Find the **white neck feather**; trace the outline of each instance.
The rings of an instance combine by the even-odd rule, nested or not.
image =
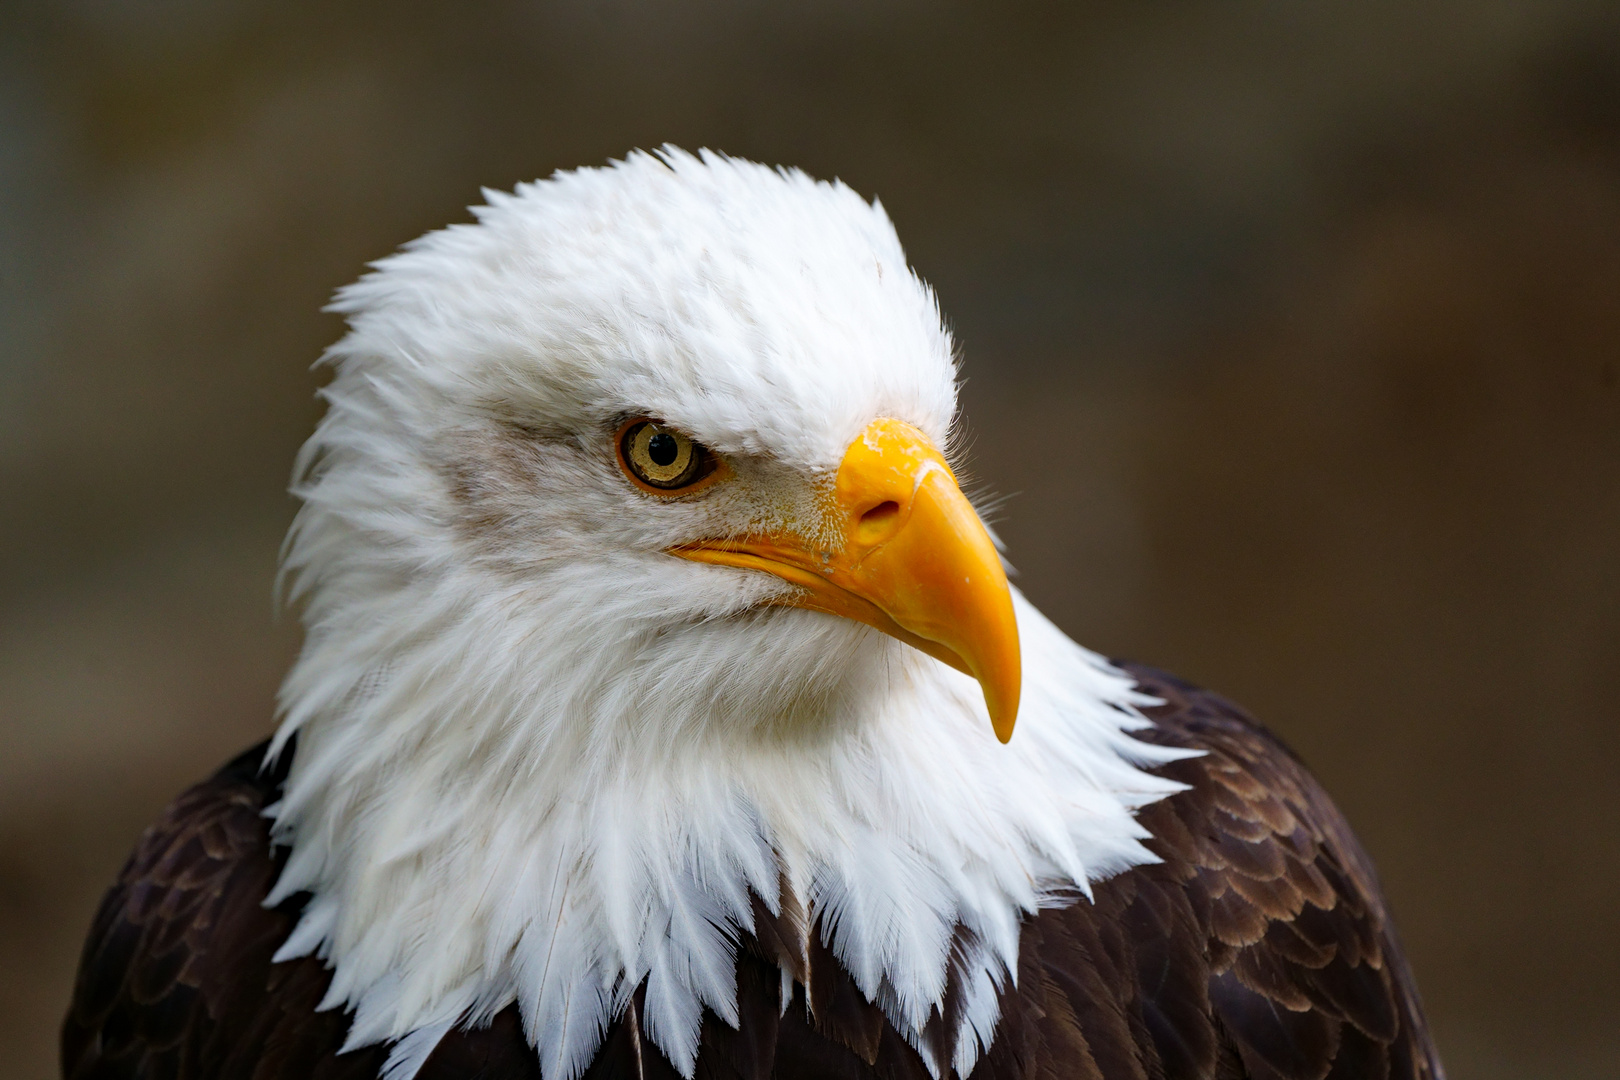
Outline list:
[[[607,1026],[644,982],[646,1031],[684,1075],[692,1075],[703,1007],[734,1023],[736,936],[752,930],[750,891],[776,912],[786,882],[861,989],[920,1050],[924,1024],[945,993],[949,945],[958,926],[976,946],[962,962],[966,1017],[942,1065],[964,1076],[995,1035],[998,989],[1015,973],[1020,919],[1042,904],[1151,857],[1132,811],[1178,788],[1139,769],[1175,757],[1125,734],[1142,723],[1130,680],[1069,640],[1017,595],[1026,677],[1018,730],[1010,746],[996,744],[974,681],[872,630],[817,613],[775,608],[665,631],[629,632],[635,621],[571,619],[520,594],[443,588],[394,590],[359,610],[350,602],[312,611],[310,641],[287,683],[277,751],[296,730],[297,750],[283,799],[272,810],[275,837],[293,851],[268,905],[305,890],[313,896],[277,960],[318,953],[335,971],[325,1005],[354,1008],[349,1046],[397,1039],[389,1076],[411,1075],[450,1026],[478,1023],[516,1000],[548,1080],[573,1080],[591,1059]]]

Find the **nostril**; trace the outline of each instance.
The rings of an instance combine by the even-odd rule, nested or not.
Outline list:
[[[897,502],[890,500],[878,504],[862,514],[858,523],[857,532],[859,540],[867,544],[881,540],[891,524],[899,515],[900,507]]]
[[[890,500],[881,503],[864,513],[861,518],[862,526],[873,525],[879,525],[892,518],[899,513],[899,506],[897,502]]]

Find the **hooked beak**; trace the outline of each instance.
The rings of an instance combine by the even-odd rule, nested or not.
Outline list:
[[[840,550],[824,550],[793,534],[700,542],[673,549],[671,553],[694,561],[763,570],[801,587],[801,594],[784,602],[848,618],[870,625],[978,679],[996,735],[1004,743],[1010,740],[1017,714],[1021,687],[1021,656],[1010,587],[992,541],[940,453],[917,428],[894,419],[873,421],[848,447],[835,477],[832,502],[843,544]]]

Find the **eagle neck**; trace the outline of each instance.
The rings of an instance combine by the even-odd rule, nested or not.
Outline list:
[[[446,657],[426,633],[345,682],[320,662],[323,642],[315,639],[289,680],[288,717],[277,743],[299,732],[284,798],[271,810],[275,838],[292,849],[269,905],[301,891],[312,897],[277,960],[316,953],[334,970],[324,1005],[354,1010],[348,1046],[394,1040],[391,1080],[412,1075],[445,1030],[482,1021],[516,1001],[547,1080],[574,1080],[594,1056],[605,1029],[640,991],[645,1032],[685,1076],[693,1073],[704,1010],[737,1023],[736,949],[762,912],[821,941],[938,1075],[965,1075],[995,1037],[999,996],[1016,976],[1020,921],[1044,904],[1066,902],[1118,870],[1151,860],[1133,811],[1177,788],[1144,770],[1174,755],[1130,738],[1144,701],[1124,674],[1072,643],[1018,596],[1026,679],[1019,729],[1008,747],[995,742],[976,683],[941,664],[855,625],[795,611],[807,633],[842,635],[851,678],[762,717],[732,700],[723,710],[750,717],[701,729],[693,717],[651,718],[649,699],[560,674],[593,670],[584,652],[561,650],[553,683],[515,677],[522,665],[469,671],[478,656],[525,655],[519,645]],[[595,664],[625,667],[642,641],[595,646]],[[805,968],[781,957],[783,1002]],[[647,670],[643,681],[670,691],[673,675]],[[942,1036],[929,1018],[948,1013],[960,1019]],[[959,987],[960,1007],[944,1009],[947,985]]]

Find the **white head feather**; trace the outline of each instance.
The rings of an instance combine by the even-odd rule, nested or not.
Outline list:
[[[313,897],[277,960],[317,952],[335,969],[326,1004],[354,1009],[350,1046],[397,1039],[390,1075],[410,1075],[450,1026],[477,1023],[516,1000],[547,1080],[574,1080],[643,982],[648,1034],[685,1075],[692,1074],[703,1007],[734,1022],[736,936],[752,930],[750,891],[776,912],[785,881],[861,987],[938,1070],[965,1074],[995,1035],[998,988],[1015,973],[1019,920],[1044,902],[1150,857],[1131,811],[1176,789],[1139,768],[1169,758],[1125,734],[1141,724],[1129,680],[1067,639],[1015,595],[1026,672],[1017,737],[997,744],[976,683],[864,624],[765,603],[791,587],[767,574],[670,558],[665,549],[700,538],[743,534],[802,516],[856,434],[877,416],[905,420],[945,446],[956,404],[952,348],[932,294],[911,272],[886,214],[844,186],[708,154],[668,150],[487,195],[475,223],[425,235],[338,295],[352,330],[329,353],[328,411],[299,458],[297,492],[305,503],[289,537],[284,566],[308,628],[304,652],[286,680],[277,750],[296,732],[298,748],[273,831],[293,851],[269,904],[305,890]],[[617,423],[631,415],[659,416],[726,457],[737,479],[689,501],[648,498],[623,479],[611,443]],[[925,1045],[922,1030],[955,961],[968,988],[965,1019],[947,1047]],[[956,927],[975,944],[958,961],[947,954]]]

